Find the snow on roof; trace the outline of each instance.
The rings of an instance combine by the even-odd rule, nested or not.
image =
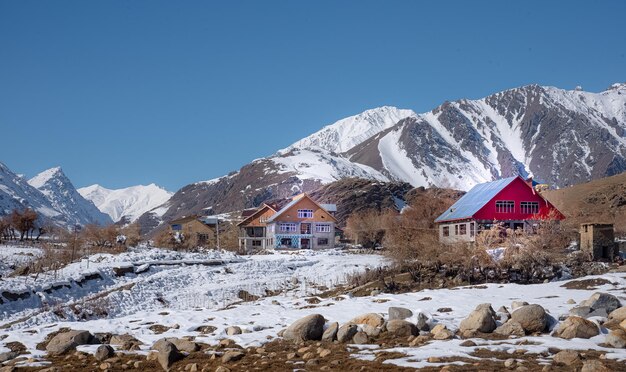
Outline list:
[[[515,176],[494,181],[475,185],[474,187],[436,219],[435,222],[439,222],[469,218],[470,218],[484,206],[488,202],[519,176]]]

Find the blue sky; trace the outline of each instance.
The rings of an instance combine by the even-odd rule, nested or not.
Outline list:
[[[533,83],[573,89],[577,84],[590,91],[602,91],[612,83],[626,81],[626,32],[623,19],[626,9],[625,1],[584,2],[580,1],[242,1],[0,1],[0,160],[17,172],[32,176],[44,169],[60,164],[77,187],[96,183],[112,188],[155,182],[173,191],[191,182],[210,179],[240,168],[254,158],[266,156],[334,121],[384,104],[426,112],[447,100],[482,97],[500,90]]]

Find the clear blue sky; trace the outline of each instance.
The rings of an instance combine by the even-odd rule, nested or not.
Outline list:
[[[465,98],[479,98],[503,89],[534,83],[573,89],[577,84],[590,91],[602,91],[612,83],[626,81],[626,1],[585,2],[581,1],[228,1],[0,1],[0,160],[17,172],[31,176],[47,168],[60,164],[77,187],[96,183],[112,188],[155,182],[173,191],[191,182],[213,178],[235,170],[255,158],[266,156],[334,121],[384,104],[426,112],[444,101]]]

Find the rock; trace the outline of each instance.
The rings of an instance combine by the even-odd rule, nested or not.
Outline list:
[[[478,331],[484,333],[490,333],[494,331],[497,327],[495,319],[494,320],[495,313],[489,304],[485,304],[490,308],[482,307],[477,308],[470,313],[468,317],[462,320],[458,329],[462,332],[471,331]]]
[[[626,320],[626,306],[624,306],[610,312],[608,316],[608,319],[612,321],[617,321],[615,322],[619,323],[623,321]]]
[[[76,346],[81,345],[89,344],[93,341],[93,336],[90,332],[86,331],[76,330],[78,331],[71,330],[71,331],[60,333],[53,337],[47,345],[46,350],[49,354],[54,355],[60,355],[65,353],[76,348]]]
[[[328,349],[321,349],[318,354],[320,358],[324,358],[332,354],[332,351]]]
[[[228,336],[229,334],[229,336],[242,334],[242,330],[240,327],[236,326],[228,326],[225,331]]]
[[[596,292],[588,299],[581,302],[581,306],[587,306],[594,310],[603,309],[608,313],[610,313],[615,310],[622,306],[619,300],[616,296],[609,294],[600,292]]]
[[[511,309],[514,310],[515,310],[521,307],[529,305],[527,302],[523,301],[513,301],[511,304]]]
[[[579,338],[584,338],[588,339],[599,334],[599,330],[597,325],[593,322],[580,317],[575,316],[571,316],[561,323],[555,332],[554,336],[566,339]]]
[[[563,365],[570,366],[574,364],[580,360],[580,357],[578,352],[570,350],[563,350],[554,355],[553,361],[557,364],[559,365]]]
[[[184,371],[192,372],[196,372],[198,371],[198,367],[197,363],[190,363],[185,366]]]
[[[521,337],[525,335],[525,332],[521,324],[515,321],[509,321],[494,329],[494,333],[505,336],[519,336]]]
[[[15,372],[17,370],[15,366],[10,365],[8,366],[3,366],[5,367],[0,366],[0,372]]]
[[[548,322],[547,314],[546,313],[542,306],[535,304],[531,305],[525,305],[518,308],[511,314],[511,320],[520,324],[526,333],[542,332],[546,329]]]
[[[323,333],[322,337],[322,341],[334,341],[337,337],[337,332],[339,327],[337,322],[332,322],[328,327]]]
[[[158,362],[165,371],[168,371],[173,363],[184,358],[184,355],[179,352],[179,351],[173,343],[163,340],[159,340],[153,345],[153,349],[156,350],[157,355],[156,356]]]
[[[428,318],[424,313],[420,312],[418,312],[417,317],[417,321],[416,325],[419,331],[429,331],[430,328],[428,324]]]
[[[298,320],[292,324],[284,331],[283,335],[284,339],[299,342],[314,340],[321,340],[324,331],[323,327],[325,323],[325,320],[323,316],[319,314],[313,314]]]
[[[607,335],[605,341],[605,343],[615,348],[626,348],[626,331],[622,329],[617,329],[615,330],[611,330]]]
[[[20,355],[19,354],[19,353],[12,351],[8,351],[10,352],[6,352],[0,353],[0,364],[13,359]]]
[[[226,363],[239,360],[242,359],[245,354],[243,352],[239,351],[228,351],[223,354],[223,355],[221,359],[222,363]]]
[[[374,313],[368,313],[359,316],[351,320],[349,323],[356,324],[365,324],[369,325],[373,327],[380,327],[385,323],[384,319],[381,315]]]
[[[569,310],[569,315],[574,316],[585,317],[592,311],[590,307],[588,306],[578,306],[573,308]]]
[[[505,313],[510,314],[510,313],[506,307],[507,306],[501,306],[497,311],[497,313]]]
[[[492,316],[494,317],[496,316],[496,312],[493,309],[490,303],[482,303],[484,304],[479,304],[475,309],[475,311],[482,310],[484,309],[485,310],[489,311]]]
[[[113,357],[115,353],[113,348],[109,345],[100,345],[97,349],[94,355],[95,359],[99,361],[103,361],[106,359]]]
[[[369,339],[366,333],[361,331],[359,331],[354,335],[352,340],[354,344],[367,344],[369,341]]]
[[[361,326],[361,331],[363,331],[368,337],[372,337],[374,338],[379,336],[381,332],[381,329],[379,328],[373,327],[369,325],[366,324]]]
[[[609,372],[610,370],[599,360],[588,360],[583,363],[583,364],[582,368],[580,372]]]
[[[413,347],[421,345],[427,343],[430,339],[432,337],[424,335],[421,335],[416,337],[411,341],[409,342],[409,346]],[[414,336],[409,337],[410,338]]]
[[[415,336],[419,334],[419,330],[414,324],[405,320],[391,320],[386,323],[387,332],[397,337]]]
[[[378,289],[374,289],[370,292],[370,296],[377,296],[381,294],[382,292],[382,291]]]
[[[232,371],[228,368],[223,366],[218,366],[215,371],[216,372],[230,372]]]
[[[474,347],[478,345],[474,342],[475,341],[470,340],[466,340],[462,342],[459,345],[463,347]]]
[[[197,351],[200,347],[196,342],[183,338],[175,338],[171,337],[173,338],[166,338],[165,340],[170,342],[174,344],[179,351],[181,351],[189,353]]]
[[[517,364],[515,359],[511,358],[509,358],[504,362],[504,366],[507,368],[511,368],[515,366]]]
[[[621,321],[619,325],[620,328],[626,330],[626,319],[625,319]]]
[[[432,334],[434,339],[437,340],[444,340],[451,339],[454,337],[454,333],[452,331],[448,330],[446,326],[441,324],[437,324],[431,331],[431,335]]]
[[[388,312],[389,316],[389,320],[403,320],[409,318],[413,316],[413,312],[410,310],[405,308],[399,307],[389,307]]]
[[[358,327],[357,325],[348,323],[343,325],[338,329],[336,337],[338,342],[343,343],[350,341],[358,331]]]
[[[577,304],[575,303],[577,302],[572,299],[568,299],[566,303],[567,304]]]
[[[105,362],[106,363],[102,363],[99,365],[99,369],[104,371],[110,369],[112,367],[111,363]]]
[[[203,326],[199,326],[194,330],[197,332],[204,334],[210,334],[216,331],[217,328],[215,326],[207,325],[201,325]]]
[[[109,341],[109,344],[114,345],[122,345],[128,342],[132,342],[142,346],[142,342],[133,336],[129,334],[124,334],[122,335],[112,335]]]

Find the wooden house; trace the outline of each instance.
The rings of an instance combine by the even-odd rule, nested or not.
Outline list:
[[[475,186],[435,220],[438,226],[439,238],[441,242],[450,243],[462,241],[469,242],[475,241],[477,232],[491,227],[495,221],[511,229],[523,229],[531,232],[538,221],[548,219],[563,220],[564,216],[549,202],[539,194],[532,185],[532,181],[528,182],[519,176],[515,176],[481,184]]]
[[[239,242],[240,248],[246,250],[263,248],[284,249],[316,249],[333,248],[335,244],[336,225],[337,221],[334,216],[336,209],[335,204],[319,204],[306,194],[300,194],[283,206],[264,204],[255,212],[238,224],[240,228],[240,235]]]
[[[183,241],[189,242],[191,246],[197,246],[216,247],[218,238],[217,235],[217,231],[218,221],[216,217],[201,217],[193,215],[193,216],[184,217],[170,222],[170,234],[176,239]]]

